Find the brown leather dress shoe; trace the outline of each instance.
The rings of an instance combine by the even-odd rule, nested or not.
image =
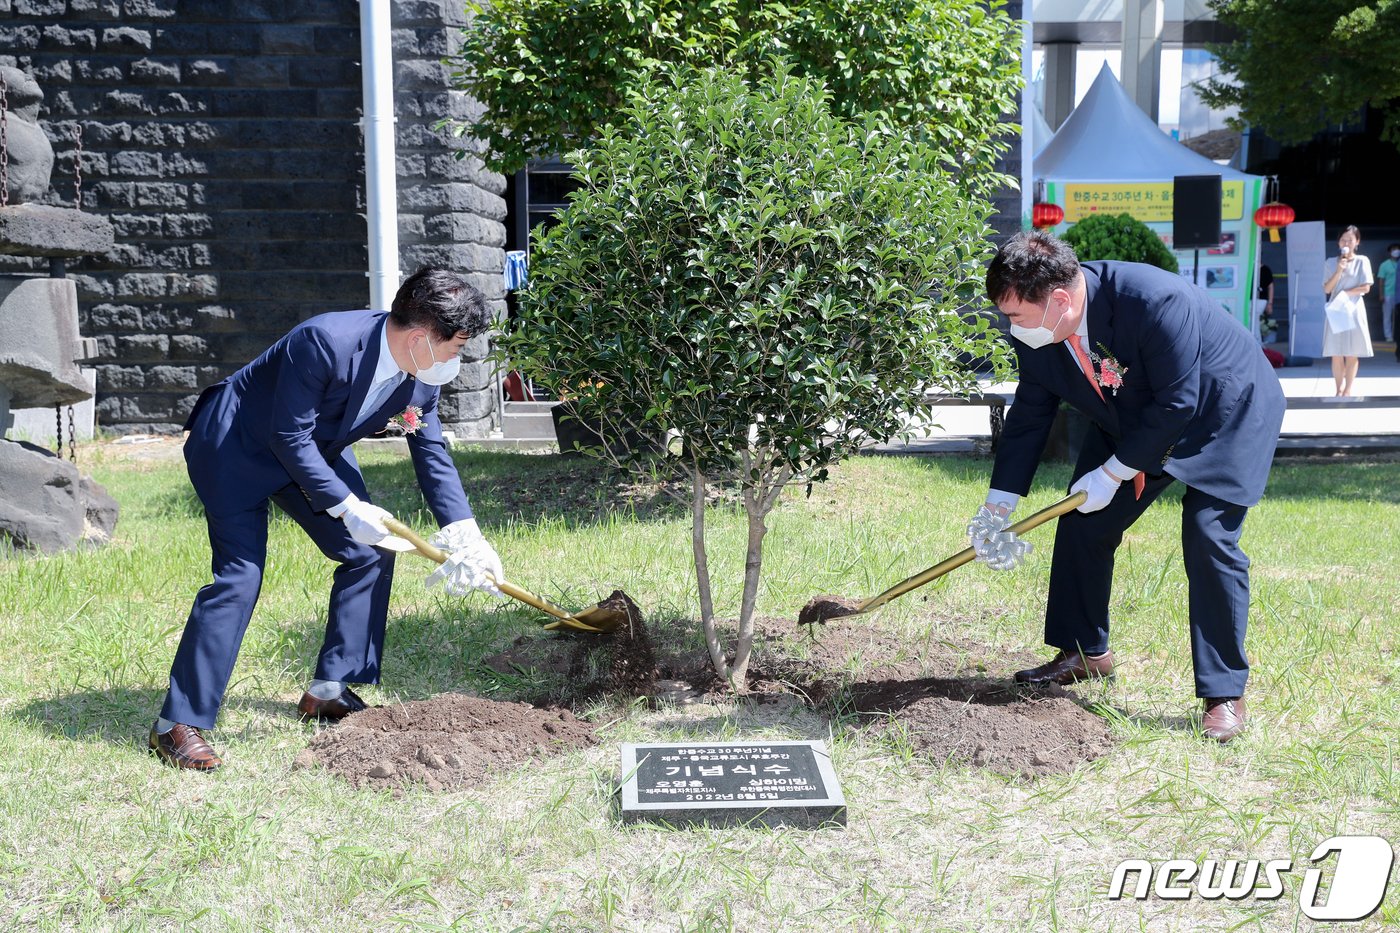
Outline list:
[[[328,700],[319,699],[308,692],[304,693],[298,705],[300,716],[303,720],[339,721],[352,713],[367,709],[368,705],[349,688],[345,687],[339,696]]]
[[[178,723],[166,733],[158,733],[154,727],[149,734],[148,745],[152,752],[163,761],[176,768],[200,771],[211,771],[220,767],[223,761],[204,738],[200,730],[188,725]]]
[[[1243,731],[1247,723],[1246,705],[1242,697],[1232,698],[1205,698],[1204,703],[1204,712],[1202,724],[1202,733],[1207,737],[1223,743],[1227,742]]]
[[[1033,668],[1017,672],[1013,677],[1017,683],[1041,686],[1051,684],[1066,685],[1079,680],[1111,677],[1114,669],[1113,656],[1111,650],[1099,656],[1088,656],[1080,653],[1061,650],[1047,663]]]

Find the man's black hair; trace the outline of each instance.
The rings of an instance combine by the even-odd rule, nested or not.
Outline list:
[[[393,301],[390,314],[392,320],[401,328],[426,327],[440,340],[449,340],[460,334],[470,339],[484,333],[491,324],[491,316],[484,295],[461,275],[445,269],[424,266],[403,282]]]
[[[986,295],[995,305],[1008,298],[1039,304],[1045,301],[1053,290],[1067,287],[1074,282],[1080,270],[1077,257],[1070,245],[1050,233],[1041,230],[1017,233],[999,249],[986,273]]]

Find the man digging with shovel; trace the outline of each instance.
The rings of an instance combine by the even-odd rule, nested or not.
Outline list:
[[[300,524],[325,555],[336,562],[325,637],[313,679],[297,707],[302,718],[334,721],[367,707],[347,684],[378,683],[395,552],[414,547],[386,530],[387,511],[371,503],[350,445],[396,421],[404,426],[418,482],[441,529],[431,540],[448,552],[447,560],[429,579],[459,596],[474,588],[499,596],[490,579],[505,580],[498,555],[480,533],[443,437],[437,411],[440,387],[457,376],[462,345],[487,330],[491,318],[482,294],[456,273],[428,268],[415,273],[400,287],[390,310],[323,313],[299,325],[252,362],[201,395],[184,427],[190,432],[184,448],[190,479],[205,509],[212,552],[213,582],[198,591],[172,665],[168,695],[148,738],[151,750],[177,768],[209,771],[223,763],[200,731],[213,727],[258,595],[266,556],[269,499]]]
[[[1108,611],[1115,553],[1125,531],[1174,480],[1183,483],[1182,547],[1189,588],[1189,613],[1196,693],[1204,702],[1203,733],[1226,743],[1246,726],[1244,691],[1249,669],[1244,646],[1249,600],[1248,559],[1238,544],[1246,511],[1259,501],[1267,481],[1285,407],[1283,392],[1257,341],[1204,291],[1173,274],[1147,265],[1119,262],[1079,263],[1072,249],[1049,233],[1016,234],[999,250],[986,275],[988,297],[1010,320],[1018,358],[1019,382],[995,459],[987,501],[968,531],[979,557],[998,569],[1010,569],[993,543],[1031,483],[1061,399],[1074,406],[1092,421],[1076,466],[1071,492],[1086,492],[1087,501],[1059,520],[1050,577],[1044,640],[1058,652],[1048,663],[1015,674],[1018,682],[1043,685],[1112,675]]]

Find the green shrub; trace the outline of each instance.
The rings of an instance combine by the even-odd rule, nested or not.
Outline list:
[[[1093,214],[1076,223],[1064,234],[1063,239],[1073,247],[1080,261],[1115,260],[1150,264],[1175,273],[1179,271],[1177,259],[1157,235],[1144,223],[1125,213],[1116,215]]]
[[[976,381],[962,360],[978,356],[1006,369],[1006,347],[985,318],[963,318],[959,309],[977,300],[989,233],[990,205],[969,197],[930,149],[873,120],[858,125],[834,115],[822,85],[778,63],[767,77],[749,82],[723,68],[681,69],[663,79],[645,79],[616,122],[602,129],[592,149],[571,155],[581,187],[556,226],[535,243],[529,287],[519,293],[519,316],[500,341],[505,356],[539,385],[568,394],[579,413],[602,421],[604,438],[620,438],[629,430],[673,440],[658,465],[688,479],[701,610],[717,672],[740,688],[745,679],[767,516],[785,484],[824,480],[827,468],[870,440],[883,441],[904,432],[925,388],[965,393]],[[738,481],[750,524],[738,647],[731,660],[718,646],[704,543],[706,486],[729,477]]]
[[[882,110],[895,125],[933,140],[950,163],[964,167],[969,181],[986,181],[1007,141],[1002,115],[1015,109],[1020,80],[1020,26],[1006,14],[1002,0],[728,0],[484,0],[467,4],[473,16],[454,64],[453,83],[484,105],[481,116],[453,125],[457,135],[469,133],[486,144],[483,159],[492,170],[513,173],[533,157],[558,155],[588,144],[599,128],[609,122],[646,74],[663,63],[764,70],[774,54],[791,60],[795,74],[825,81],[833,110],[844,117]]]

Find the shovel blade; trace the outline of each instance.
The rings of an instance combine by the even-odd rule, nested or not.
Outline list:
[[[551,621],[542,627],[546,630],[553,630],[561,628],[569,628],[574,630],[598,633],[611,633],[626,625],[628,621],[627,612],[602,606],[598,606],[572,614],[571,619]]]

